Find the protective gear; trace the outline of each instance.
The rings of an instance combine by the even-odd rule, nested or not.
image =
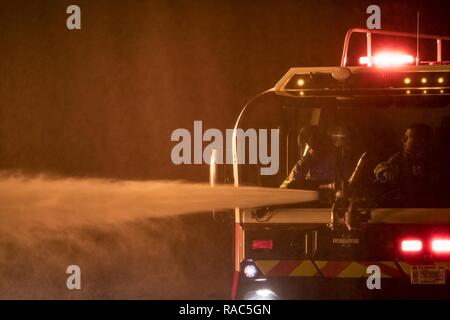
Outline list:
[[[383,162],[376,166],[374,173],[377,179],[381,178],[390,183],[394,183],[403,185],[420,184],[431,182],[435,179],[429,153],[429,146],[431,138],[431,130],[426,124],[414,124],[406,130],[403,140],[403,151],[397,153],[390,157],[387,162]]]

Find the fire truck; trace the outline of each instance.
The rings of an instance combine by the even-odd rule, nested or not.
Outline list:
[[[450,62],[442,59],[450,37],[378,30],[350,29],[345,36],[341,64],[334,67],[293,67],[271,88],[250,101],[240,113],[234,129],[263,128],[279,128],[280,169],[277,175],[261,176],[259,164],[232,164],[234,186],[284,187],[317,191],[318,200],[306,202],[300,198],[297,204],[235,209],[235,269],[232,292],[233,299],[438,299],[450,297],[449,273],[450,267],[450,74]],[[410,193],[411,184],[396,183],[375,175],[376,168],[397,153],[401,155],[404,145],[402,138],[406,129],[418,122],[429,129],[424,157],[431,160],[423,176],[437,178],[418,191]],[[297,183],[284,183],[292,170],[307,153],[310,140],[302,138],[305,128],[313,128],[318,134],[315,143],[327,147],[328,153],[322,158],[316,157],[312,165],[320,168],[320,161],[332,164],[315,177],[310,172]],[[353,43],[362,44],[362,50],[351,50]],[[238,150],[234,148],[234,160]]]

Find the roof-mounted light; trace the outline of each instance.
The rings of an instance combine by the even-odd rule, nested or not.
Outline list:
[[[391,53],[385,52],[383,53],[379,53],[373,56],[369,57],[360,57],[359,62],[362,65],[369,65],[367,66],[374,65],[380,67],[387,67],[400,66],[404,65],[413,64],[415,60],[413,56],[405,54],[399,53]]]
[[[423,245],[421,240],[417,239],[406,239],[401,241],[401,251],[407,253],[414,252],[418,252],[422,251]]]
[[[432,240],[432,251],[435,253],[444,253],[449,254],[450,252],[450,238],[436,238]]]

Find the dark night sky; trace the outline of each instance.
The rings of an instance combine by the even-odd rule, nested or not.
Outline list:
[[[322,66],[339,64],[344,32],[351,27],[365,27],[367,5],[378,4],[382,10],[382,28],[415,32],[415,12],[420,9],[422,16],[422,33],[450,34],[450,22],[445,2],[419,1],[266,1],[187,1],[150,0],[146,1],[79,0],[73,1],[37,1],[1,1],[0,10],[0,169],[19,169],[29,172],[51,172],[66,175],[130,178],[176,178],[207,181],[206,166],[176,166],[171,163],[170,152],[174,143],[170,142],[171,131],[180,127],[192,128],[193,120],[203,120],[205,127],[230,128],[243,103],[252,96],[270,87],[292,66]],[[65,28],[66,9],[69,4],[78,4],[82,11],[82,31],[70,31]]]

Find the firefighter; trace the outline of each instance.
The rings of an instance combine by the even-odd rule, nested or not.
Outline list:
[[[432,164],[430,152],[432,129],[424,124],[419,123],[409,126],[405,132],[403,139],[403,150],[390,157],[388,161],[378,164],[374,171],[376,177],[391,183],[410,182],[422,182],[431,180],[435,177],[431,174]]]
[[[401,198],[411,205],[411,201],[415,201],[419,199],[423,199],[429,196],[438,179],[436,168],[437,167],[431,152],[432,132],[431,128],[425,124],[417,123],[408,127],[404,134],[402,141],[403,145],[403,150],[392,155],[388,160],[377,165],[373,171],[378,181],[382,181],[392,186],[396,186],[402,195]]]
[[[324,132],[317,126],[313,125],[302,128],[299,134],[299,144],[303,146],[303,154],[299,161],[296,163],[289,175],[279,188],[313,189],[317,189],[321,183],[328,183],[333,180],[334,170],[334,158],[332,145],[325,132]]]

